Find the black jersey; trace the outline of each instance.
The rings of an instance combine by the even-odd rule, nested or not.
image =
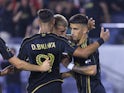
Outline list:
[[[80,93],[96,93],[92,91],[94,87],[98,85],[96,84],[99,84],[100,80],[100,71],[99,58],[99,54],[97,50],[96,52],[95,52],[86,59],[81,58],[77,57],[74,57],[74,62],[76,65],[83,66],[97,65],[97,74],[94,76],[90,76],[82,74],[81,74],[74,72],[74,76],[76,80],[77,85],[79,92]],[[92,42],[88,40],[87,44],[88,46],[89,42]]]
[[[62,53],[65,52],[69,54],[73,54],[73,52],[74,52],[76,48],[71,47],[69,43],[64,39],[61,38],[54,34],[37,34],[29,38],[24,40],[21,46],[18,57],[23,60],[24,60],[28,59],[31,64],[41,65],[44,60],[49,57],[50,61],[51,59],[52,69],[50,71],[46,72],[34,72],[32,71],[29,78],[29,83],[28,90],[32,90],[31,91],[35,89],[36,87],[40,87],[51,82],[58,81],[62,81],[61,76],[59,72],[59,64],[61,61]]]

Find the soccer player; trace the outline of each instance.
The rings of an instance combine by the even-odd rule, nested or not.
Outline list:
[[[99,55],[98,51],[97,51],[93,53],[87,58],[84,58],[74,57],[74,64],[70,63],[71,67],[72,65],[71,69],[74,71],[73,74],[76,80],[79,93],[106,93],[104,88],[101,82],[100,74],[100,70]],[[94,41],[89,38],[88,37],[89,30],[88,29],[88,21],[87,17],[81,14],[77,14],[73,16],[72,16],[69,21],[70,23],[70,27],[72,32],[73,38],[76,44],[78,44],[82,38],[82,36],[84,37],[82,41],[84,42],[80,43],[80,47],[83,48],[87,47],[89,45]],[[70,75],[67,72],[64,76],[64,78],[66,74],[66,77]],[[76,64],[75,66],[73,65]]]
[[[21,46],[20,51],[18,57],[23,60],[25,60],[28,58],[30,63],[35,64],[41,65],[46,58],[48,58],[50,59],[52,68],[47,72],[42,73],[36,72],[31,72],[31,74],[29,80],[28,92],[31,93],[42,93],[40,92],[46,93],[50,93],[48,92],[55,93],[61,93],[61,85],[62,81],[61,76],[59,72],[59,64],[61,60],[62,54],[64,52],[71,54],[75,55],[73,56],[87,57],[92,53],[102,44],[109,39],[109,32],[104,32],[104,30],[102,30],[101,34],[101,38],[96,42],[92,44],[86,48],[83,49],[79,47],[77,48],[76,46],[75,48],[71,46],[70,45],[66,40],[64,40],[56,35],[51,33],[55,22],[53,13],[50,10],[46,9],[42,9],[38,11],[39,20],[40,28],[40,33],[33,36],[29,38],[24,40]]]
[[[55,21],[54,28],[53,29],[53,33],[59,35],[57,36],[68,37],[66,35],[66,31],[68,27],[68,22],[66,18],[62,15],[58,14],[56,14],[54,15]]]
[[[57,15],[54,15],[55,19],[55,24],[54,33],[58,35],[59,36],[67,37],[66,36],[66,32],[68,25],[68,23],[65,17],[59,14],[55,14]],[[95,75],[97,71],[97,65],[95,64],[93,65],[83,66],[75,65],[73,69],[73,71],[74,71],[81,74],[86,75]],[[83,17],[87,18],[88,23],[84,25],[87,25],[87,30],[85,35],[84,33],[84,40],[81,41],[80,40],[81,46],[83,42],[84,44],[85,40],[86,38],[87,40],[87,36],[88,30],[94,29],[95,27],[95,21],[91,18],[89,19],[85,16]],[[70,72],[64,72],[66,73],[62,73],[62,78],[64,78],[72,76]],[[80,88],[79,86],[79,90],[82,90]],[[93,91],[90,93],[95,93]],[[82,15],[81,15],[82,17],[84,16]],[[78,24],[77,22],[76,24]],[[85,88],[84,90],[86,90]],[[79,93],[81,93],[80,91]],[[84,31],[85,33],[85,30]]]

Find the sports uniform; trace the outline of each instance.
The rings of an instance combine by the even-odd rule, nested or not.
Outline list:
[[[50,71],[41,73],[42,72],[31,72],[29,79],[28,92],[31,93],[49,93],[47,92],[56,93],[61,93],[61,83],[63,82],[61,78],[61,76],[59,72],[59,64],[61,61],[63,51],[72,55],[76,48],[71,47],[68,42],[64,39],[61,38],[54,34],[37,34],[29,38],[24,40],[21,46],[18,57],[23,60],[29,59],[29,62],[32,64],[36,64],[41,65],[44,60],[49,57],[49,58],[51,61],[51,65],[52,67]],[[58,87],[55,87],[56,86]]]
[[[76,80],[79,93],[105,93],[105,90],[101,82],[100,75],[100,67],[99,58],[99,54],[97,50],[95,53],[94,53],[86,59],[83,59],[78,57],[74,57],[74,61],[76,65],[84,66],[88,66],[95,65],[97,66],[97,72],[95,76],[90,76],[82,74],[81,74],[74,72],[73,71],[74,75],[74,76]],[[87,44],[90,44],[88,43],[92,41],[90,40],[88,40],[88,42],[82,44],[80,47],[82,47],[82,48],[87,46]]]

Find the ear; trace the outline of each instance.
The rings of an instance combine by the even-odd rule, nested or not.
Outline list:
[[[52,21],[53,24],[55,24],[55,18],[53,18]]]
[[[38,17],[38,24],[40,24],[40,26],[42,22]]]
[[[56,25],[55,24],[55,19],[54,18],[48,23],[52,26]]]

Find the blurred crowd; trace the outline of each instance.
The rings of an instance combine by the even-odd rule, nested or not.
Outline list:
[[[68,19],[73,15],[78,13],[82,13],[87,15],[89,17],[93,17],[96,21],[96,29],[95,30],[90,32],[90,37],[95,38],[99,36],[100,28],[100,24],[103,23],[111,23],[109,22],[116,23],[123,23],[124,21],[123,17],[124,15],[124,0],[0,0],[0,32],[3,33],[3,32],[7,34],[11,37],[15,37],[24,38],[24,37],[29,35],[32,31],[30,30],[33,30],[38,29],[37,24],[36,26],[34,22],[33,24],[33,20],[36,18],[38,9],[47,8],[52,9],[55,14],[58,13],[63,15]]]

